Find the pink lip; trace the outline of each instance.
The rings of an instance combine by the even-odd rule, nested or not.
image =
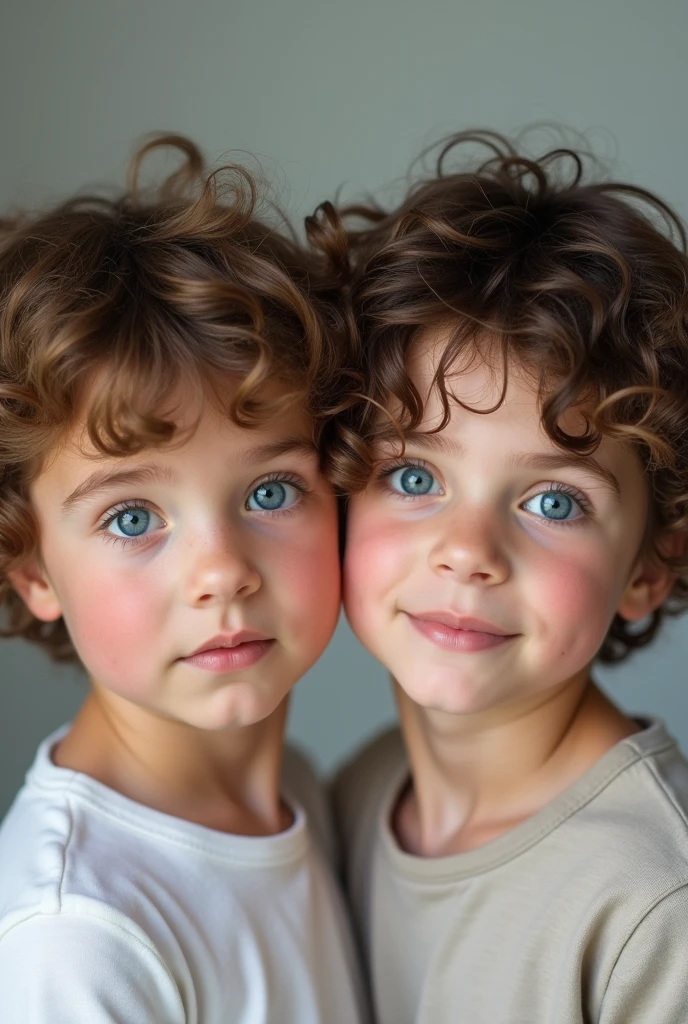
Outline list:
[[[477,652],[499,646],[516,637],[519,634],[509,634],[498,627],[486,621],[469,617],[459,616],[452,612],[439,610],[413,614],[405,613],[411,623],[419,633],[441,648],[449,650],[459,650],[467,652]]]
[[[225,634],[217,636],[203,644],[191,654],[178,660],[204,670],[217,673],[223,673],[249,667],[261,659],[271,648],[275,641],[262,634],[250,631],[241,631],[234,634]]]

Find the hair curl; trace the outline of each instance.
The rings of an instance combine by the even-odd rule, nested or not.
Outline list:
[[[64,621],[38,622],[11,587],[8,574],[38,549],[38,533],[28,496],[28,484],[79,412],[85,412],[88,436],[97,450],[107,455],[125,455],[173,441],[175,434],[173,399],[180,385],[210,392],[221,404],[228,375],[239,384],[223,402],[232,421],[249,428],[275,412],[280,404],[300,400],[313,418],[315,439],[323,443],[328,410],[337,409],[346,360],[347,324],[335,306],[324,263],[298,245],[292,236],[259,219],[260,193],[256,180],[246,169],[232,164],[208,174],[196,145],[180,136],[156,136],[139,147],[130,166],[128,189],[115,199],[82,195],[41,214],[22,214],[0,221],[0,612],[5,612],[4,636],[20,636],[39,643],[57,660],[77,660]],[[170,147],[183,158],[178,169],[155,189],[142,187],[141,164],[151,152]],[[281,399],[265,400],[265,385],[274,379],[282,382]]]
[[[688,265],[685,229],[676,214],[650,191],[623,183],[587,180],[587,156],[561,147],[536,160],[525,156],[506,138],[486,130],[458,134],[442,146],[434,175],[414,185],[397,209],[389,211],[374,203],[337,210],[327,203],[307,222],[311,242],[327,255],[341,282],[360,333],[360,360],[367,386],[355,406],[341,417],[339,448],[335,457],[340,485],[352,492],[365,486],[370,473],[374,443],[390,426],[379,410],[399,407],[398,431],[416,430],[423,419],[423,402],[406,369],[411,347],[423,332],[449,324],[452,332],[432,381],[443,407],[442,430],[448,421],[453,397],[447,381],[460,370],[466,352],[487,340],[497,343],[506,375],[511,359],[530,371],[538,389],[543,427],[556,446],[582,456],[594,451],[604,434],[631,443],[642,459],[651,500],[647,542],[677,577],[669,598],[639,629],[616,615],[598,655],[603,662],[617,662],[653,638],[665,614],[678,614],[688,606],[688,554],[670,557],[659,543],[663,535],[688,528]],[[562,414],[573,406],[586,410],[588,427],[583,435],[570,435],[560,427]],[[455,167],[456,155],[475,145],[488,149],[487,157]]]

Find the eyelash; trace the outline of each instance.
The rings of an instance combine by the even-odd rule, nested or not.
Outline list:
[[[262,510],[259,514],[262,516],[285,516],[295,514],[300,508],[303,503],[304,498],[310,495],[310,491],[301,478],[289,472],[284,472],[274,471],[261,478],[249,489],[249,496],[261,484],[275,482],[285,482],[295,487],[301,494],[301,499],[288,508],[272,510]],[[246,504],[248,501],[248,495],[245,504],[245,510],[250,512],[256,510],[246,509]]]
[[[572,486],[555,481],[546,482],[541,493],[549,492],[566,494],[577,502],[583,514],[588,518],[592,518],[594,511],[591,503],[584,494]],[[385,482],[392,474],[400,469],[411,468],[423,469],[431,473],[433,472],[424,460],[406,460],[402,459],[386,467],[378,473],[377,480]],[[403,494],[391,489],[387,484],[387,490],[397,498],[414,501],[426,495],[415,495]],[[575,525],[576,520],[560,520],[555,522],[544,517],[538,517],[549,523],[559,526],[571,526]]]
[[[149,538],[148,534],[132,538],[121,537],[107,532],[108,526],[117,519],[120,514],[129,510],[144,509],[148,511],[156,512],[152,504],[144,499],[136,499],[122,502],[111,508],[98,525],[98,530],[102,535],[102,539],[108,543],[115,542],[125,547],[138,544]],[[163,522],[163,517],[159,516]]]
[[[575,500],[579,507],[583,515],[587,518],[592,518],[594,514],[592,505],[585,495],[577,489],[569,485],[554,481],[545,484],[547,493],[563,493]],[[549,520],[544,517],[538,517],[549,523],[559,526],[574,526],[577,520]],[[544,491],[540,491],[537,493],[544,493]]]
[[[116,520],[119,515],[129,510],[144,509],[148,511],[156,512],[152,504],[144,499],[137,499],[124,501],[111,508],[98,525],[98,531],[106,542],[117,542],[126,547],[140,543],[151,535],[146,534],[139,537],[121,537],[107,532],[110,524]],[[291,473],[275,471],[257,481],[250,493],[262,483],[278,482],[285,482],[295,487],[303,497],[311,493],[302,479]],[[260,515],[274,516],[294,514],[302,504],[302,499],[286,509],[266,510]]]
[[[417,500],[418,497],[427,497],[427,495],[417,495],[403,494],[391,488],[386,482],[391,475],[400,469],[412,468],[423,469],[430,473],[433,473],[428,464],[421,460],[407,460],[401,459],[396,462],[386,467],[378,473],[377,480],[385,483],[387,491],[402,500]],[[437,498],[437,495],[432,496]]]

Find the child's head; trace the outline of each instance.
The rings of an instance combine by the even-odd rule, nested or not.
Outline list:
[[[355,428],[365,439],[364,457],[350,461],[350,498],[345,573],[346,612],[358,635],[418,703],[459,711],[491,706],[504,694],[525,696],[585,673],[594,657],[615,661],[653,637],[664,611],[683,608],[688,590],[688,563],[683,548],[688,496],[688,262],[667,234],[683,235],[679,222],[657,198],[631,186],[583,183],[583,160],[567,151],[528,161],[497,136],[481,135],[490,158],[458,173],[445,169],[456,145],[443,151],[437,176],[416,186],[396,211],[369,210],[371,224],[355,235],[357,270],[353,291],[370,403],[359,408]]]
[[[320,471],[321,423],[336,371],[336,346],[324,323],[331,315],[305,285],[317,292],[318,272],[294,243],[258,221],[256,183],[238,167],[207,176],[196,148],[184,139],[161,139],[140,149],[133,165],[130,190],[115,201],[82,197],[41,215],[4,221],[0,244],[0,597],[9,634],[35,640],[57,658],[79,657],[96,684],[117,697],[205,728],[246,723],[266,717],[322,652],[336,623],[339,599],[336,499]],[[155,192],[140,189],[140,162],[149,149],[168,145],[183,151],[185,165]]]

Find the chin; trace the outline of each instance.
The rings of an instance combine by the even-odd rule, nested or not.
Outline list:
[[[254,725],[270,717],[281,704],[289,691],[271,691],[267,692],[249,684],[239,684],[217,694],[215,698],[207,707],[202,722],[197,723],[200,728],[216,731],[224,729],[239,728]]]
[[[402,672],[394,677],[400,687],[409,699],[424,709],[458,715],[474,713],[485,710],[489,703],[483,690],[477,686],[475,679],[462,679],[454,673],[426,673],[409,679],[408,672]]]

